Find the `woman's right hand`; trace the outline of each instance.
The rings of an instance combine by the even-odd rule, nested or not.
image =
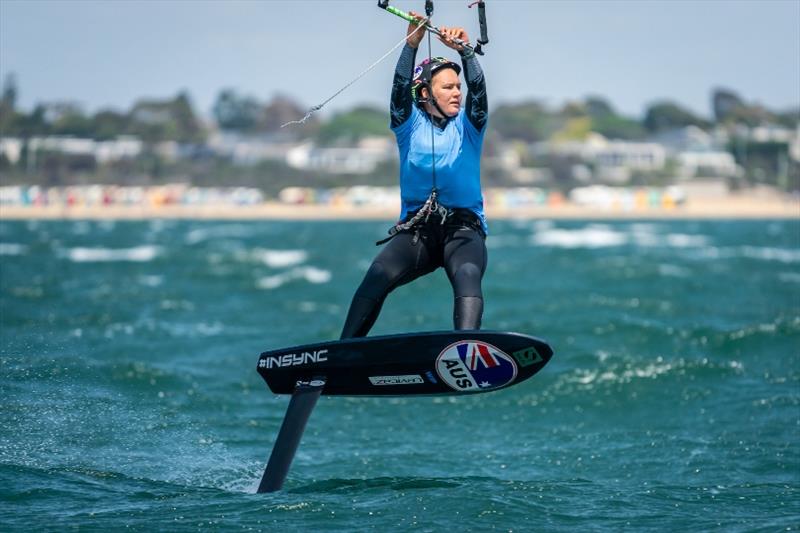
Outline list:
[[[417,49],[423,38],[426,30],[425,26],[419,29],[419,25],[415,23],[409,23],[406,41],[410,47]],[[409,11],[409,14],[417,20],[421,21],[425,19],[424,17],[418,14],[413,11]]]

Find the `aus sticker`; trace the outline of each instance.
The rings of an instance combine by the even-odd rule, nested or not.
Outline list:
[[[484,391],[503,387],[513,382],[518,372],[517,364],[512,357],[490,344],[478,341],[464,340],[450,345],[439,354],[436,361],[436,371],[440,378],[449,386],[455,390],[464,392],[471,391]]]

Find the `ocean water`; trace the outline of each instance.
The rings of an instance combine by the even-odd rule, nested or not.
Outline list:
[[[384,235],[388,222],[243,222],[154,220],[138,222],[0,222],[0,531],[152,531],[408,531],[797,531],[800,527],[800,221],[497,221],[491,225],[489,266],[485,279],[485,328],[523,332],[548,339],[556,354],[544,371],[519,386],[473,397],[320,398],[282,493],[258,495],[255,490],[289,399],[272,395],[254,369],[261,350],[337,337],[351,296],[377,249],[371,243]],[[441,270],[391,294],[373,334],[451,328],[451,290]]]

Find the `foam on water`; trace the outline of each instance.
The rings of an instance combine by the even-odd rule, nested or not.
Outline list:
[[[70,261],[78,263],[95,262],[148,262],[153,260],[161,254],[161,247],[152,245],[143,245],[130,248],[109,248],[99,247],[95,248],[83,247],[70,248],[65,250],[64,254]]]
[[[227,224],[214,226],[194,228],[185,235],[185,243],[193,245],[203,242],[216,239],[242,239],[254,235],[254,230],[252,225],[236,224]]]
[[[658,264],[658,271],[660,275],[681,278],[687,278],[691,276],[691,271],[687,268],[676,265],[670,264]]]
[[[161,286],[164,282],[164,276],[156,275],[147,275],[141,276],[136,280],[143,286],[150,287],[156,287]]]
[[[321,284],[328,283],[332,277],[331,271],[321,269],[311,266],[298,267],[282,273],[270,276],[263,277],[257,281],[257,287],[267,290],[273,290],[293,281],[302,280],[312,284]]]
[[[531,243],[538,246],[549,246],[563,248],[598,248],[622,246],[628,243],[628,236],[624,233],[613,230],[605,226],[589,226],[585,228],[572,230],[566,229],[545,229],[537,231],[531,238]]]
[[[742,256],[753,259],[757,259],[767,261],[775,261],[783,263],[795,263],[800,262],[800,249],[788,249],[769,247],[744,246],[738,249]]]
[[[253,253],[266,265],[271,268],[283,268],[297,265],[306,261],[308,257],[308,252],[304,250],[268,250],[260,249]]]
[[[595,224],[588,225],[582,228],[572,229],[557,228],[547,224],[535,225],[535,232],[530,240],[531,244],[541,246],[548,246],[571,249],[576,248],[601,248],[625,246],[630,244],[645,247],[661,247],[684,248],[707,247],[710,243],[708,236],[678,233],[662,232],[662,227],[654,224],[634,224],[624,230],[616,229],[607,225]],[[504,236],[500,239],[509,240],[509,236]],[[506,243],[502,241],[499,247],[503,247]]]
[[[782,281],[793,283],[800,283],[800,272],[782,272],[778,274],[778,278]]]
[[[666,234],[666,244],[671,247],[680,248],[703,247],[709,246],[709,241],[707,237],[702,235],[691,235],[675,233]]]
[[[23,255],[27,252],[28,248],[25,244],[0,242],[0,255],[12,256]]]

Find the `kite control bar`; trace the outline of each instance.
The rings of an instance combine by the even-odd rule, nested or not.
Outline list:
[[[479,0],[471,5],[478,4],[479,20],[481,31],[481,39],[478,40],[478,45],[474,47],[468,43],[460,39],[453,39],[454,43],[463,47],[468,50],[483,56],[482,46],[488,42],[485,13],[485,2]],[[419,23],[420,21],[408,13],[401,10],[393,6],[389,5],[389,0],[378,0],[378,7],[379,7],[411,23]],[[428,21],[425,21],[425,26],[427,30],[441,37],[442,33],[440,29],[429,22],[430,17],[433,15],[433,0],[426,0],[425,7],[426,14]]]

